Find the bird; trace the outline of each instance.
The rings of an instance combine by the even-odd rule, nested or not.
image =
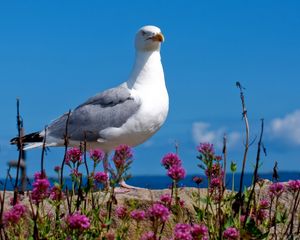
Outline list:
[[[67,123],[68,147],[78,147],[84,140],[88,149],[101,148],[105,154],[103,162],[104,171],[108,172],[108,155],[112,151],[119,145],[124,144],[134,147],[143,143],[158,131],[166,120],[169,109],[169,100],[160,53],[161,45],[164,41],[164,36],[159,27],[148,25],[140,28],[137,32],[135,38],[135,60],[130,75],[126,81],[115,87],[103,91],[91,97],[71,111],[64,114],[49,124],[44,130],[31,133],[22,137],[22,142],[25,145],[24,150],[26,150],[43,146],[44,138],[46,147],[59,147],[65,145],[65,139],[66,125]],[[13,138],[10,144],[17,144],[19,138]],[[121,181],[120,186],[127,188],[132,187]]]

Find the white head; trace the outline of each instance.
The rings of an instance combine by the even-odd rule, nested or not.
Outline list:
[[[141,28],[140,28],[137,33],[136,35],[135,42],[135,48],[139,51],[159,51],[160,49],[161,42],[165,41],[164,40],[164,37],[159,28],[155,26],[145,26]]]

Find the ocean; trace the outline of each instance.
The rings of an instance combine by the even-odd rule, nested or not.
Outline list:
[[[130,185],[143,188],[154,189],[162,189],[167,188],[171,185],[171,181],[169,177],[161,175],[157,176],[134,176],[126,182]],[[300,172],[279,172],[279,181],[284,182],[289,180],[293,180],[300,179]],[[195,175],[187,175],[183,180],[179,182],[179,186],[184,187],[194,187],[198,186],[192,180]],[[245,173],[244,178],[244,186],[247,187],[251,185],[253,178],[253,173]],[[240,174],[236,173],[234,177],[234,185],[235,190],[239,190],[240,180]],[[226,189],[232,189],[232,175],[228,174],[226,177]],[[262,173],[258,176],[263,179],[268,179],[272,181],[272,173]],[[10,191],[13,190],[14,179],[8,181],[6,189]],[[203,178],[203,181],[199,187],[203,188],[207,187],[207,181],[205,176],[196,175]],[[0,179],[0,190],[3,190],[4,186],[5,179]],[[31,190],[31,184],[33,180],[28,178],[27,189]],[[68,178],[66,178],[66,182],[70,187],[71,180]],[[49,178],[52,185],[57,179]]]

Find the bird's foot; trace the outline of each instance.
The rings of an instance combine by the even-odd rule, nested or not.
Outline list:
[[[129,185],[123,180],[122,179],[119,183],[120,187],[126,189],[131,190],[134,189],[132,190],[144,189],[142,188]]]

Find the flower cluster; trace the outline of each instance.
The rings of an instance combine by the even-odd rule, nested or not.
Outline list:
[[[50,191],[50,199],[54,201],[60,201],[64,199],[65,197],[64,193],[59,185],[56,185],[52,187]]]
[[[70,229],[74,229],[83,230],[88,229],[90,226],[90,221],[88,217],[84,215],[77,212],[67,216],[67,223]]]
[[[123,219],[126,217],[127,217],[127,208],[124,206],[118,206],[115,211],[118,218]]]
[[[108,174],[104,172],[98,172],[94,174],[94,180],[98,183],[106,184],[105,183],[107,182],[108,178]]]
[[[117,169],[124,167],[125,164],[127,160],[128,160],[133,157],[132,151],[130,147],[126,145],[119,145],[115,150],[114,156],[113,157],[113,161]]]
[[[299,191],[300,189],[300,180],[292,180],[288,181],[287,185],[290,190],[294,192]]]
[[[170,206],[172,201],[172,198],[170,194],[168,193],[161,195],[160,198],[160,202],[166,206]]]
[[[274,183],[269,186],[269,193],[271,197],[276,197],[274,196],[278,197],[283,193],[284,189],[284,185],[282,183],[278,182]]]
[[[161,221],[162,222],[166,222],[168,220],[170,213],[169,209],[163,205],[159,203],[154,203],[148,210],[148,215],[150,218],[151,219],[157,219]]]
[[[35,201],[35,203],[38,203],[45,199],[49,196],[49,191],[50,183],[49,181],[44,174],[38,172],[34,174],[35,181],[32,183],[33,189],[31,195],[33,201]]]
[[[223,238],[227,240],[234,240],[239,239],[239,231],[234,227],[228,227],[223,233]]]
[[[69,149],[66,154],[65,164],[70,165],[70,162],[74,163],[73,164],[77,163],[81,163],[82,159],[82,153],[80,149],[75,147],[70,149]]]
[[[104,152],[100,149],[93,149],[95,150],[90,150],[89,155],[92,160],[97,164],[103,160],[104,156]]]
[[[174,240],[196,240],[200,239],[203,240],[207,240],[208,238],[208,228],[203,224],[199,225],[197,224],[189,225],[191,224],[187,224],[177,223],[174,230]]]
[[[174,165],[168,169],[167,175],[174,180],[178,181],[184,178],[185,178],[186,174],[186,172],[184,168],[182,166],[178,165]]]
[[[178,156],[178,155],[173,153],[169,153],[167,154],[166,154],[163,158],[161,162],[163,166],[167,169],[168,169],[173,166],[176,165],[182,166],[181,165],[181,161]]]
[[[26,207],[22,204],[20,203],[18,203],[15,205],[9,210],[5,212],[4,211],[3,217],[4,223],[7,224],[17,224],[21,218],[25,215],[26,211]]]
[[[213,144],[207,143],[200,143],[200,144],[197,148],[198,152],[204,155],[204,157],[208,158],[212,158],[213,157],[215,153],[214,149]]]
[[[137,221],[137,222],[141,221],[145,219],[146,215],[145,211],[141,210],[133,210],[130,214],[131,218]]]
[[[140,239],[141,240],[157,240],[157,238],[154,233],[155,232],[149,231],[151,232],[147,232],[142,235]]]
[[[184,168],[182,167],[182,163],[177,154],[171,153],[167,153],[163,158],[161,162],[163,166],[167,169],[167,175],[171,178],[176,181],[180,181],[181,179],[185,178],[186,172]]]

